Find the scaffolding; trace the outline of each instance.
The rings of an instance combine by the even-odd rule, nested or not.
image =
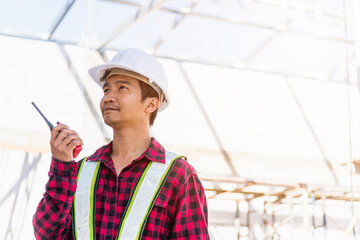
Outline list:
[[[312,186],[304,184],[296,184],[292,185],[240,180],[241,179],[217,178],[201,177],[208,195],[209,204],[213,201],[227,202],[233,206],[232,211],[224,215],[219,212],[213,211],[210,215],[210,231],[214,239],[223,239],[217,236],[216,228],[220,226],[230,226],[236,230],[237,239],[260,239],[264,240],[273,239],[296,239],[295,234],[299,234],[299,228],[302,232],[304,239],[328,239],[329,229],[344,233],[344,239],[350,239],[349,234],[359,237],[358,229],[355,225],[359,217],[359,211],[353,214],[351,210],[351,202],[360,205],[360,193],[358,188],[355,195],[348,191],[344,191],[344,187],[318,186]]]
[[[339,1],[339,6],[343,5],[343,14],[333,14],[321,9],[321,1],[305,1],[304,6],[295,6],[297,1],[265,0],[251,0],[237,1],[237,10],[242,10],[249,16],[256,16],[256,11],[264,6],[275,11],[273,15],[277,17],[277,13],[284,14],[285,21],[277,25],[263,21],[258,22],[244,18],[234,18],[212,12],[200,11],[206,1],[183,1],[188,3],[176,9],[165,5],[170,1],[156,0],[145,1],[119,0],[102,0],[108,2],[135,7],[136,11],[113,29],[96,41],[96,12],[94,0],[87,0],[86,35],[83,42],[77,43],[57,38],[56,33],[78,1],[69,0],[56,18],[47,22],[54,22],[47,33],[39,35],[13,31],[6,28],[0,29],[0,37],[14,37],[55,43],[61,54],[61,60],[66,62],[69,71],[79,89],[94,120],[93,129],[99,131],[105,142],[110,139],[97,109],[94,98],[71,57],[67,46],[77,44],[94,50],[104,61],[108,61],[109,53],[122,48],[112,48],[110,42],[132,28],[136,28],[146,17],[155,12],[169,13],[176,16],[170,28],[160,34],[152,46],[147,51],[157,57],[174,62],[189,89],[200,114],[215,140],[215,148],[220,149],[219,160],[230,169],[229,177],[201,176],[208,198],[209,208],[209,230],[213,240],[228,239],[226,233],[218,231],[223,227],[238,239],[295,239],[299,236],[303,239],[359,239],[360,231],[357,223],[360,213],[360,189],[338,185],[330,186],[299,183],[287,184],[254,180],[240,179],[230,152],[220,135],[217,129],[197,91],[184,65],[193,64],[271,75],[277,75],[283,78],[293,97],[315,144],[322,154],[320,160],[324,162],[332,177],[338,183],[337,176],[334,172],[334,162],[330,161],[322,144],[319,135],[302,105],[291,83],[291,78],[310,80],[319,83],[336,83],[339,88],[344,85],[360,88],[356,81],[350,81],[348,77],[333,78],[344,64],[349,68],[349,62],[354,61],[356,55],[348,54],[347,50],[357,44],[356,40],[340,33],[300,30],[293,26],[303,16],[308,16],[308,20],[318,20],[322,23],[328,21],[336,24],[344,22],[345,31],[349,28],[346,24],[358,15],[346,16],[345,1]],[[236,26],[272,32],[269,36],[264,35],[264,41],[254,47],[248,56],[241,56],[241,62],[221,62],[196,56],[189,56],[158,51],[169,41],[171,35],[180,29],[183,23],[190,18],[216,21],[228,26]],[[260,56],[268,47],[286,34],[311,39],[327,41],[345,46],[346,50],[345,61],[339,61],[330,72],[310,73],[300,71],[285,71],[274,68],[251,64],[253,60]],[[35,188],[36,184],[31,183],[36,179],[37,167],[43,157],[30,152],[48,154],[48,149],[42,145],[32,147],[18,142],[18,137],[26,135],[35,142],[43,141],[47,135],[4,128],[0,130],[3,136],[17,136],[6,140],[6,144],[1,143],[3,159],[9,155],[18,160],[17,164],[25,163],[22,174],[9,191],[2,195],[0,206],[5,209],[11,196],[21,199],[21,184]],[[12,221],[9,221],[7,236],[15,232]],[[0,170],[4,173],[9,172],[3,160]],[[26,189],[24,199],[36,195]],[[13,209],[19,209],[24,204],[14,202]],[[14,155],[20,151],[24,153],[24,160]],[[213,1],[217,4],[221,5],[222,1]],[[350,162],[354,154],[350,153]],[[219,206],[223,207],[221,211],[217,210]],[[334,238],[334,233],[341,237]],[[352,175],[352,164],[349,171]],[[19,215],[22,220],[24,215]]]

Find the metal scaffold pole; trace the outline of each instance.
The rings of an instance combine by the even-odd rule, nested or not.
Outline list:
[[[357,73],[358,93],[360,93],[359,75],[360,73],[360,61],[359,57],[360,49],[360,35],[359,24],[360,18],[359,14],[360,9],[360,5],[359,1],[352,1],[353,7],[353,13],[352,15],[354,28],[353,30],[355,34],[355,39],[354,43],[355,47],[355,54]],[[353,176],[352,170],[353,166],[352,151],[350,151],[350,163],[349,165],[350,169],[351,187],[351,197],[352,217],[345,231],[344,240],[347,240],[352,233],[354,235],[354,239],[357,239],[356,232],[356,223],[360,215],[360,208],[359,204],[354,212],[353,182]],[[346,6],[347,7],[344,0],[343,1],[344,25],[345,39],[349,38],[347,33],[348,31],[348,19]],[[348,89],[348,99],[349,97],[349,87],[350,81],[349,77],[348,50],[348,44],[345,44],[346,48],[346,69]],[[352,146],[351,141],[351,130],[350,133],[350,150]],[[349,113],[349,119],[351,120],[351,116]],[[350,110],[350,101],[349,103],[349,112]],[[350,122],[350,130],[351,128],[351,121]]]

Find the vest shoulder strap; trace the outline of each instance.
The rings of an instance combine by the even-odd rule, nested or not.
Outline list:
[[[74,206],[73,211],[73,227],[74,235],[75,239],[84,240],[95,239],[95,233],[94,224],[95,219],[94,212],[95,203],[94,203],[96,195],[94,195],[94,191],[98,174],[99,174],[100,162],[92,161],[87,161],[84,159],[81,165],[78,173],[77,182],[77,187],[74,198],[73,202]]]
[[[124,214],[124,216],[119,228],[117,240],[128,240],[141,239],[142,234],[148,217],[159,194],[161,189],[165,182],[176,160],[183,157],[171,152],[166,152],[165,157],[165,163],[154,162],[150,162],[143,173],[133,191]]]

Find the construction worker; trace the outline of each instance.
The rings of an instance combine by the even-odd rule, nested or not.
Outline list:
[[[77,162],[74,162],[72,153],[75,147],[84,143],[75,131],[62,124],[53,128],[50,141],[52,157],[46,190],[33,218],[33,223],[36,239],[95,239],[99,240],[120,239],[209,239],[207,224],[207,205],[204,190],[194,168],[182,156],[166,151],[155,138],[150,136],[149,128],[154,122],[157,112],[165,109],[169,103],[166,73],[162,66],[154,57],[136,49],[127,49],[117,53],[111,62],[90,68],[89,73],[95,82],[100,85],[104,93],[100,106],[104,122],[113,129],[113,141],[97,150],[92,155]]]

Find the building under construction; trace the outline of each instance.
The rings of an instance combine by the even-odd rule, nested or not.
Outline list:
[[[207,194],[209,215],[209,233],[213,240],[321,239],[328,240],[360,239],[360,100],[359,96],[360,38],[360,2],[351,0],[126,0],[83,0],[35,1],[14,0],[0,2],[0,104],[1,108],[0,133],[0,226],[0,239],[9,240],[35,239],[31,219],[45,189],[51,157],[48,128],[31,105],[32,100],[45,112],[50,121],[66,123],[78,132],[84,142],[83,150],[77,160],[89,155],[97,148],[112,140],[112,132],[104,123],[98,106],[102,93],[88,75],[88,68],[109,61],[118,50],[131,47],[141,49],[158,58],[168,72],[171,103],[166,111],[159,113],[150,133],[167,149],[186,155],[199,174]]]

